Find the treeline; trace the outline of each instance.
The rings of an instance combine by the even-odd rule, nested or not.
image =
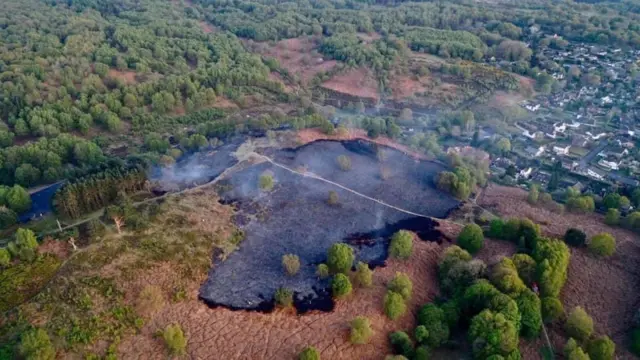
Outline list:
[[[486,47],[482,40],[473,34],[465,31],[459,31],[441,30],[429,28],[418,28],[409,30],[405,33],[404,38],[412,50],[420,52],[425,52],[447,58],[451,57],[477,61],[482,59]]]
[[[62,187],[55,193],[53,201],[55,210],[60,215],[70,218],[76,218],[102,208],[112,203],[116,200],[120,193],[131,194],[143,189],[147,180],[146,174],[144,170],[139,168],[114,168],[97,173],[77,180]]]
[[[319,49],[322,53],[334,59],[342,61],[352,66],[357,65],[367,65],[378,73],[388,70],[402,50],[406,47],[399,39],[379,39],[374,41],[370,44],[366,44],[357,37],[355,33],[342,33],[329,37],[323,38],[322,42]]]

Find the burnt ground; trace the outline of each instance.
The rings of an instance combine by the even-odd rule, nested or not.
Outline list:
[[[224,200],[235,204],[238,210],[235,220],[245,233],[245,238],[237,250],[224,261],[214,264],[208,279],[201,288],[200,297],[211,306],[223,306],[233,309],[254,309],[266,311],[273,309],[273,295],[278,288],[285,287],[295,291],[295,303],[299,313],[314,309],[331,310],[334,304],[326,290],[329,281],[318,279],[315,275],[316,266],[326,260],[327,249],[335,242],[350,242],[354,247],[357,259],[375,266],[384,264],[388,238],[394,232],[402,228],[413,230],[424,240],[438,241],[444,237],[436,228],[436,221],[403,213],[316,179],[307,178],[267,163],[262,163],[234,173],[222,187]],[[432,179],[443,166],[428,162],[418,162],[397,150],[384,148],[384,161],[378,162],[375,149],[370,143],[359,141],[317,141],[296,149],[274,150],[269,155],[280,163],[293,168],[301,168],[364,194],[413,212],[435,217],[443,217],[459,204],[455,199],[435,189]],[[282,255],[290,253],[298,255],[302,264],[299,273],[292,277],[285,275],[281,262]],[[258,178],[266,171],[272,173],[276,184],[271,192],[262,192],[258,186]],[[351,158],[352,170],[340,171],[336,159],[341,154]],[[330,205],[326,202],[331,189],[338,194],[339,205]],[[384,181],[380,175],[381,163],[388,175]]]

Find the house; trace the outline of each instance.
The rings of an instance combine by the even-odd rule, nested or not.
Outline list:
[[[530,176],[533,170],[533,168],[529,167],[528,168],[520,170],[516,177],[519,179],[528,179]]]
[[[532,175],[531,180],[538,183],[542,184],[546,184],[550,181],[551,177],[551,174],[547,172],[543,171],[539,171]]]
[[[589,143],[589,139],[587,139],[587,137],[578,134],[573,137],[571,143],[573,146],[585,148]]]
[[[562,142],[564,143],[558,143],[553,146],[553,152],[554,152],[558,155],[568,155],[571,147],[571,144],[569,144]]]
[[[590,166],[587,170],[587,174],[588,176],[598,180],[604,180],[604,175],[601,171],[591,167]]]
[[[598,160],[598,165],[602,166],[604,168],[611,170],[619,170],[619,162],[615,161],[616,160],[606,159],[604,158],[599,161]]]
[[[629,153],[628,149],[618,145],[619,146],[613,146],[608,149],[607,149],[606,153],[619,159],[629,154]]]
[[[482,150],[469,146],[462,147],[452,147],[448,148],[447,153],[450,154],[457,154],[465,158],[471,158],[481,162],[489,161],[490,155],[486,152]]]
[[[554,139],[556,138],[556,133],[555,128],[551,125],[541,125],[539,128],[539,130],[543,132],[545,136]]]
[[[568,159],[564,158],[566,159],[561,160],[562,166],[565,169],[569,171],[572,171],[576,169],[579,164],[578,163],[578,162]]]
[[[587,130],[586,135],[592,140],[598,140],[607,136],[607,133],[603,132],[598,133],[594,134],[588,131]]]
[[[554,131],[559,133],[563,133],[566,131],[567,125],[567,124],[563,122],[564,123],[556,123],[552,126],[554,126]]]
[[[546,148],[546,146],[542,145],[540,146],[528,146],[525,150],[527,156],[532,157],[537,157],[541,156],[544,152]]]

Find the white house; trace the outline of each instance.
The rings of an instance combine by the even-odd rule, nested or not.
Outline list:
[[[604,178],[603,176],[594,170],[590,168],[588,169],[587,170],[587,175],[598,180],[603,180]]]
[[[544,145],[540,145],[542,146],[537,146],[535,147],[531,146],[526,148],[525,151],[527,154],[528,155],[532,157],[537,157],[541,156],[544,152],[546,148]]]
[[[613,161],[608,161],[604,159],[602,159],[597,163],[601,166],[608,169],[613,170],[619,170],[619,165],[617,162]]]
[[[586,135],[590,137],[593,140],[598,140],[606,136],[607,136],[607,134],[603,132],[596,134],[595,135],[590,132],[586,132]]]
[[[516,177],[519,179],[528,179],[530,176],[533,170],[531,167],[528,168],[520,170]]]
[[[568,155],[570,150],[571,146],[570,144],[557,144],[553,146],[553,151],[558,155]]]
[[[568,125],[563,122],[564,123],[558,123],[554,124],[554,130],[555,132],[564,133],[566,130],[567,126]]]
[[[530,111],[532,112],[536,112],[540,108],[540,104],[536,104],[538,105],[525,105],[525,108]]]

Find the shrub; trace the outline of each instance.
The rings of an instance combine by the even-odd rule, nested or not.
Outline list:
[[[569,228],[566,232],[564,236],[564,240],[568,245],[576,247],[583,247],[586,241],[586,234],[580,230],[573,228]]]
[[[578,344],[573,338],[570,338],[564,346],[563,351],[565,358],[569,360],[590,360],[590,358]]]
[[[462,248],[473,254],[480,250],[482,248],[484,241],[484,235],[481,228],[476,224],[467,224],[463,229],[459,235],[457,241],[458,245]]]
[[[392,238],[389,247],[389,255],[395,258],[403,259],[407,259],[411,256],[412,252],[413,241],[413,237],[412,233],[404,230],[400,230],[394,234]]]
[[[350,281],[348,277],[341,273],[337,273],[334,277],[332,281],[332,293],[335,298],[341,298],[346,296],[350,294],[352,290],[352,286]]]
[[[5,229],[17,223],[18,222],[18,218],[16,213],[10,209],[7,208],[3,206],[0,206],[0,229]]]
[[[162,291],[160,287],[153,285],[148,285],[140,292],[137,303],[137,308],[140,313],[147,314],[153,314],[158,311],[163,307],[165,303],[165,299]]]
[[[386,356],[385,356],[384,360],[408,360],[407,357],[406,357],[402,355],[388,355]]]
[[[631,350],[635,355],[640,356],[640,328],[635,328],[631,333]]]
[[[534,283],[536,279],[536,263],[534,259],[529,255],[520,253],[521,254],[515,254],[512,258],[513,263],[517,270],[519,276],[525,284],[530,285]]]
[[[349,157],[345,155],[341,155],[337,157],[337,162],[339,166],[342,171],[347,171],[351,170],[351,161]]]
[[[277,304],[283,307],[290,307],[293,303],[293,291],[289,289],[282,287],[278,289],[277,289],[274,295],[274,298]]]
[[[589,342],[587,349],[588,354],[591,360],[613,360],[615,356],[615,343],[607,336],[602,336]]]
[[[178,324],[173,324],[166,327],[163,333],[163,338],[167,347],[171,354],[176,355],[181,355],[185,353],[187,342],[187,340],[180,325]]]
[[[460,308],[457,300],[449,300],[440,305],[440,307],[444,314],[446,323],[452,330],[457,327],[461,315],[460,312]]]
[[[615,226],[620,224],[620,212],[618,209],[610,208],[607,212],[604,220],[605,224],[612,226]]]
[[[519,340],[515,324],[507,319],[504,314],[486,309],[471,319],[469,330],[469,338],[472,344],[474,344],[473,351],[474,357],[484,359],[494,356],[500,356],[507,357],[513,352],[517,350]]]
[[[429,336],[429,332],[425,326],[424,325],[420,325],[418,326],[417,326],[414,332],[414,337],[418,343],[424,343],[428,340]]]
[[[402,296],[399,294],[392,291],[387,291],[384,300],[384,310],[386,315],[392,320],[394,320],[403,315],[406,311],[406,305]]]
[[[326,278],[330,275],[328,266],[327,265],[322,263],[317,266],[316,273],[317,276],[322,279]]]
[[[518,294],[527,288],[526,286],[519,276],[516,267],[511,259],[505,257],[497,264],[492,269],[490,278],[492,283],[496,286],[497,289],[507,294]]]
[[[397,331],[390,334],[389,339],[395,353],[405,356],[407,358],[412,358],[414,353],[414,348],[410,338],[405,332],[401,331]]]
[[[412,283],[410,279],[406,273],[396,272],[395,276],[390,282],[387,287],[391,291],[400,294],[404,300],[410,300],[412,293]]]
[[[460,261],[453,263],[447,272],[440,272],[439,274],[441,289],[448,294],[454,295],[458,292],[462,292],[476,280],[484,276],[486,272],[486,265],[480,260],[475,259],[470,261]]]
[[[261,190],[266,191],[270,191],[273,189],[274,185],[274,180],[272,175],[270,174],[262,174],[259,179],[259,186]]]
[[[354,278],[354,281],[358,287],[370,287],[373,281],[372,278],[373,272],[366,263],[362,262],[358,262],[356,266],[356,270]]]
[[[502,220],[498,218],[491,220],[487,234],[487,236],[496,239],[500,239],[504,238],[504,228],[505,224],[503,220]]]
[[[527,201],[531,204],[534,205],[538,203],[540,193],[537,185],[533,184],[530,189],[527,197]]]
[[[315,347],[310,346],[306,348],[299,354],[298,359],[301,360],[320,360],[320,355],[318,351]]]
[[[23,334],[18,348],[18,352],[24,359],[31,360],[55,360],[56,352],[46,331],[42,329],[38,328],[29,330]]]
[[[327,203],[330,205],[337,205],[339,202],[338,194],[334,191],[329,191],[328,196]]]
[[[601,233],[591,238],[588,245],[589,250],[593,253],[599,256],[608,257],[614,254],[616,249],[616,241],[614,237],[610,234],[606,233]]]
[[[564,315],[564,310],[563,306],[561,302],[558,298],[554,297],[543,297],[541,300],[541,310],[544,322],[547,323],[552,323],[561,319]]]
[[[525,291],[521,292],[519,296],[515,299],[522,317],[521,318],[521,324],[520,333],[527,338],[533,339],[539,335],[542,325],[541,302],[538,296],[530,290],[526,289]]]
[[[373,334],[370,324],[369,320],[365,317],[360,316],[356,318],[351,322],[350,342],[353,344],[364,344],[368,343],[369,339]]]
[[[419,324],[425,327],[426,337],[422,340],[415,338],[422,344],[424,344],[434,348],[444,344],[448,339],[450,334],[450,330],[445,317],[445,313],[441,308],[431,303],[425,305],[419,310],[417,318]]]
[[[286,272],[289,276],[293,276],[297,274],[300,268],[300,261],[298,256],[294,254],[287,254],[282,256],[282,264]]]
[[[342,243],[336,243],[331,246],[328,251],[327,264],[329,268],[332,273],[346,273],[350,271],[354,261],[355,257],[352,249],[349,245]]]
[[[593,321],[589,315],[587,314],[585,310],[578,306],[579,307],[575,307],[569,315],[565,324],[565,330],[567,331],[568,335],[580,341],[586,341],[590,336],[593,332]]]
[[[419,346],[415,351],[414,359],[417,360],[428,360],[431,358],[431,354],[428,347],[423,346]]]
[[[0,248],[0,268],[9,266],[11,262],[11,256],[9,252],[6,248]]]

